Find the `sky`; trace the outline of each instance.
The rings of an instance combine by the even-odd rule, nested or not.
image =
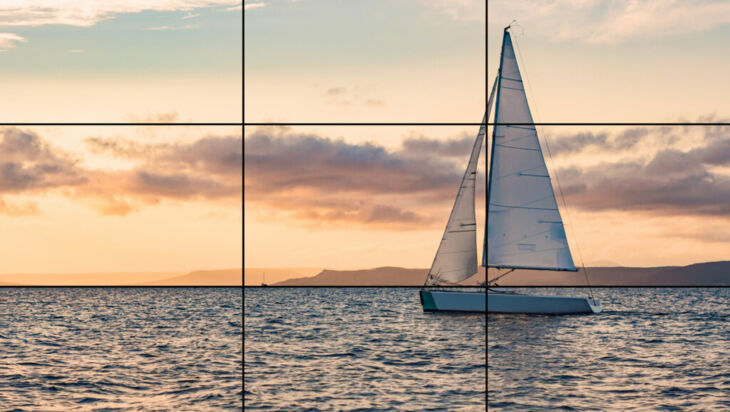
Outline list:
[[[52,2],[37,0],[7,0],[0,3],[0,89],[3,97],[0,101],[0,122],[139,122],[170,121],[201,122],[242,122],[242,5],[240,0],[60,0]]]
[[[244,2],[245,122],[479,122],[485,110],[485,92],[496,76],[503,29],[515,18],[517,25],[511,28],[534,119],[541,122],[730,122],[730,83],[724,80],[730,66],[725,40],[730,38],[730,5],[722,2],[653,0],[620,2],[559,0],[549,2],[489,0],[487,21],[483,2],[470,0],[342,2],[322,0]],[[249,126],[244,128],[244,165],[245,267],[325,267],[335,269],[358,269],[382,266],[429,267],[437,247],[479,126],[332,126],[300,127]],[[577,264],[641,266],[678,265],[730,259],[730,126],[553,126],[537,128],[556,190],[571,247]],[[483,227],[484,204],[477,204],[477,224]]]
[[[187,272],[204,269],[241,268],[242,256],[242,126],[14,126],[18,123],[103,122],[242,122],[242,0],[57,0],[5,0],[0,5],[0,123],[0,184],[0,274],[33,273]]]
[[[484,6],[464,1],[463,16],[450,17],[448,2],[429,0],[392,0],[352,1],[326,0],[273,0],[257,2],[246,2],[244,43],[245,49],[245,122],[387,122],[480,122],[485,108],[485,55]]]
[[[45,126],[41,127],[0,127],[0,224],[2,228],[0,273],[65,273],[158,271],[183,273],[191,270],[241,267],[242,247],[241,180],[242,145],[241,127],[212,127],[174,126],[120,127]]]

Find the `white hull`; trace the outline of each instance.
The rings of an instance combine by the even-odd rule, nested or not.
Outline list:
[[[493,313],[548,314],[561,314],[600,313],[602,309],[600,301],[582,297],[552,296],[536,296],[516,294],[498,293],[489,292],[488,295],[488,312]]]
[[[486,313],[486,293],[482,292],[451,291],[441,290],[421,290],[420,293],[422,306],[425,312],[443,311],[452,312],[477,312]]]

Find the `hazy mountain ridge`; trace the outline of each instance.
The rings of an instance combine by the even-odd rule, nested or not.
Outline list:
[[[233,269],[209,270],[204,270],[194,271],[187,274],[170,278],[154,281],[139,283],[135,285],[156,286],[241,286],[243,273],[241,268],[235,268]]]
[[[720,261],[691,264],[686,266],[638,267],[587,267],[590,284],[596,286],[730,286],[730,261]],[[381,267],[364,270],[323,270],[315,276],[294,278],[275,283],[266,282],[273,286],[419,286],[423,285],[428,269],[419,269],[395,267]],[[586,279],[582,269],[577,272],[563,272],[520,270],[506,276],[497,283],[503,286],[586,286]],[[461,283],[473,285],[484,280],[484,268],[480,268],[480,273]],[[489,269],[490,280],[498,275],[496,269]]]
[[[244,268],[244,285],[258,286],[264,281],[264,274],[266,283],[270,285],[290,279],[294,278],[309,277],[313,276],[321,272],[324,269],[321,267],[282,267],[278,268]]]
[[[587,268],[588,277],[591,285],[596,286],[730,286],[730,261],[698,263],[685,266],[641,267],[597,267]],[[586,278],[582,268],[577,272],[552,272],[528,270],[519,270],[506,276],[497,283],[503,286],[586,286]],[[489,278],[492,279],[498,275],[496,269],[489,269]]]
[[[312,277],[305,277],[290,279],[273,284],[272,286],[422,286],[426,278],[429,269],[414,269],[395,267],[381,267],[377,268],[360,270],[323,270],[318,274]],[[479,273],[461,282],[462,285],[476,285],[477,281],[484,282],[484,269],[480,268]]]

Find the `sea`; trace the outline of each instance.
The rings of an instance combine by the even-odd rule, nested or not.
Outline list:
[[[488,314],[488,407],[490,411],[537,410],[615,411],[650,410],[730,411],[730,288],[600,288],[593,291],[603,304],[603,313],[595,315],[536,316]],[[586,296],[590,292],[585,289],[516,289],[528,293]]]
[[[0,410],[29,411],[72,411],[76,410],[123,411],[135,410],[182,411],[242,410],[242,289],[237,288],[13,288],[0,288]]]
[[[244,404],[246,410],[293,411],[484,411],[486,407],[486,314],[423,313],[418,294],[418,288],[383,288],[246,288],[244,294]]]

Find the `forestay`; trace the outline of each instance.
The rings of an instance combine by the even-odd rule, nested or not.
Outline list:
[[[488,226],[487,231],[488,267],[544,269],[576,271],[571,255],[551,182],[533,122],[509,32],[505,30],[503,44],[495,113],[495,123],[521,123],[529,125],[498,125],[494,127],[488,186]]]

